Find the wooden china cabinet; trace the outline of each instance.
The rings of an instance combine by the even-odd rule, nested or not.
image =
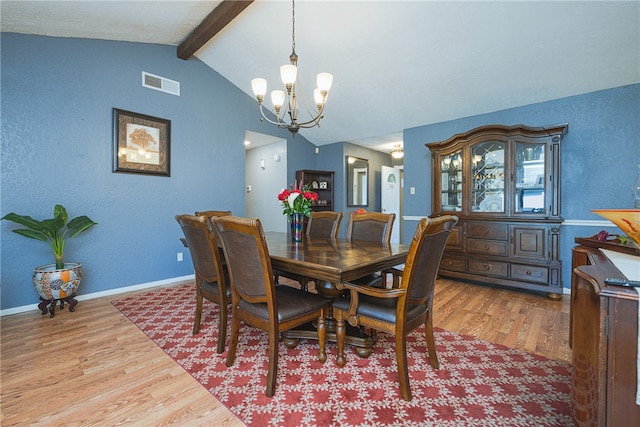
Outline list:
[[[568,130],[568,123],[542,127],[489,125],[476,128],[443,141],[426,144],[432,154],[432,216],[451,214],[458,216],[460,221],[451,235],[441,262],[439,273],[445,276],[543,292],[553,299],[559,299],[562,293],[561,262],[559,258],[560,214],[560,164],[561,142]]]

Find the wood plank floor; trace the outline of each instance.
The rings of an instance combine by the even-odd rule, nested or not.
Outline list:
[[[54,425],[111,426],[122,425],[157,426],[161,425],[194,426],[200,425],[243,426],[239,420],[117,310],[111,303],[119,295],[80,302],[75,313],[57,309],[56,317],[41,316],[38,311],[1,317],[1,324],[1,421],[1,426],[50,426]],[[545,295],[470,284],[439,278],[434,299],[434,326],[540,354],[552,359],[568,361],[571,355],[568,345],[569,325],[569,297],[564,295],[560,301],[548,300]],[[327,352],[336,352],[330,343]]]

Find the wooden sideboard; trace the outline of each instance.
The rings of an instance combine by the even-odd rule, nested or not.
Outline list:
[[[605,285],[604,280],[608,277],[624,277],[603,253],[599,251],[599,247],[616,250],[614,246],[592,239],[575,239],[580,245],[573,248],[572,265],[571,308],[570,318],[571,326],[570,344],[572,348],[572,413],[577,426],[640,426],[640,406],[635,403],[637,380],[638,316],[638,294],[634,289]],[[629,251],[618,248],[622,252],[640,255],[640,251],[633,248]]]

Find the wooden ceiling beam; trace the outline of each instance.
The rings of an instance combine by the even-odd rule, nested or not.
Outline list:
[[[223,0],[180,44],[177,49],[177,57],[186,61],[188,59],[234,19],[251,4],[255,0]]]

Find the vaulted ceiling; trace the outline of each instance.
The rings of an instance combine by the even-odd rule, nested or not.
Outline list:
[[[640,82],[640,1],[359,1],[297,0],[295,7],[296,44],[302,87],[311,99],[316,73],[323,71],[332,72],[334,79],[321,127],[301,131],[302,135],[318,146],[345,140],[388,152],[402,136],[402,129],[433,123]],[[114,40],[175,45],[177,51],[188,52],[188,44],[199,46],[194,55],[253,98],[250,82],[253,77],[267,77],[270,90],[280,86],[279,67],[287,62],[291,49],[291,1],[257,0],[240,12],[236,5],[213,1],[1,1],[1,28],[3,32]],[[195,40],[187,38],[218,5],[227,10],[218,9],[209,19],[214,21],[214,37]]]

